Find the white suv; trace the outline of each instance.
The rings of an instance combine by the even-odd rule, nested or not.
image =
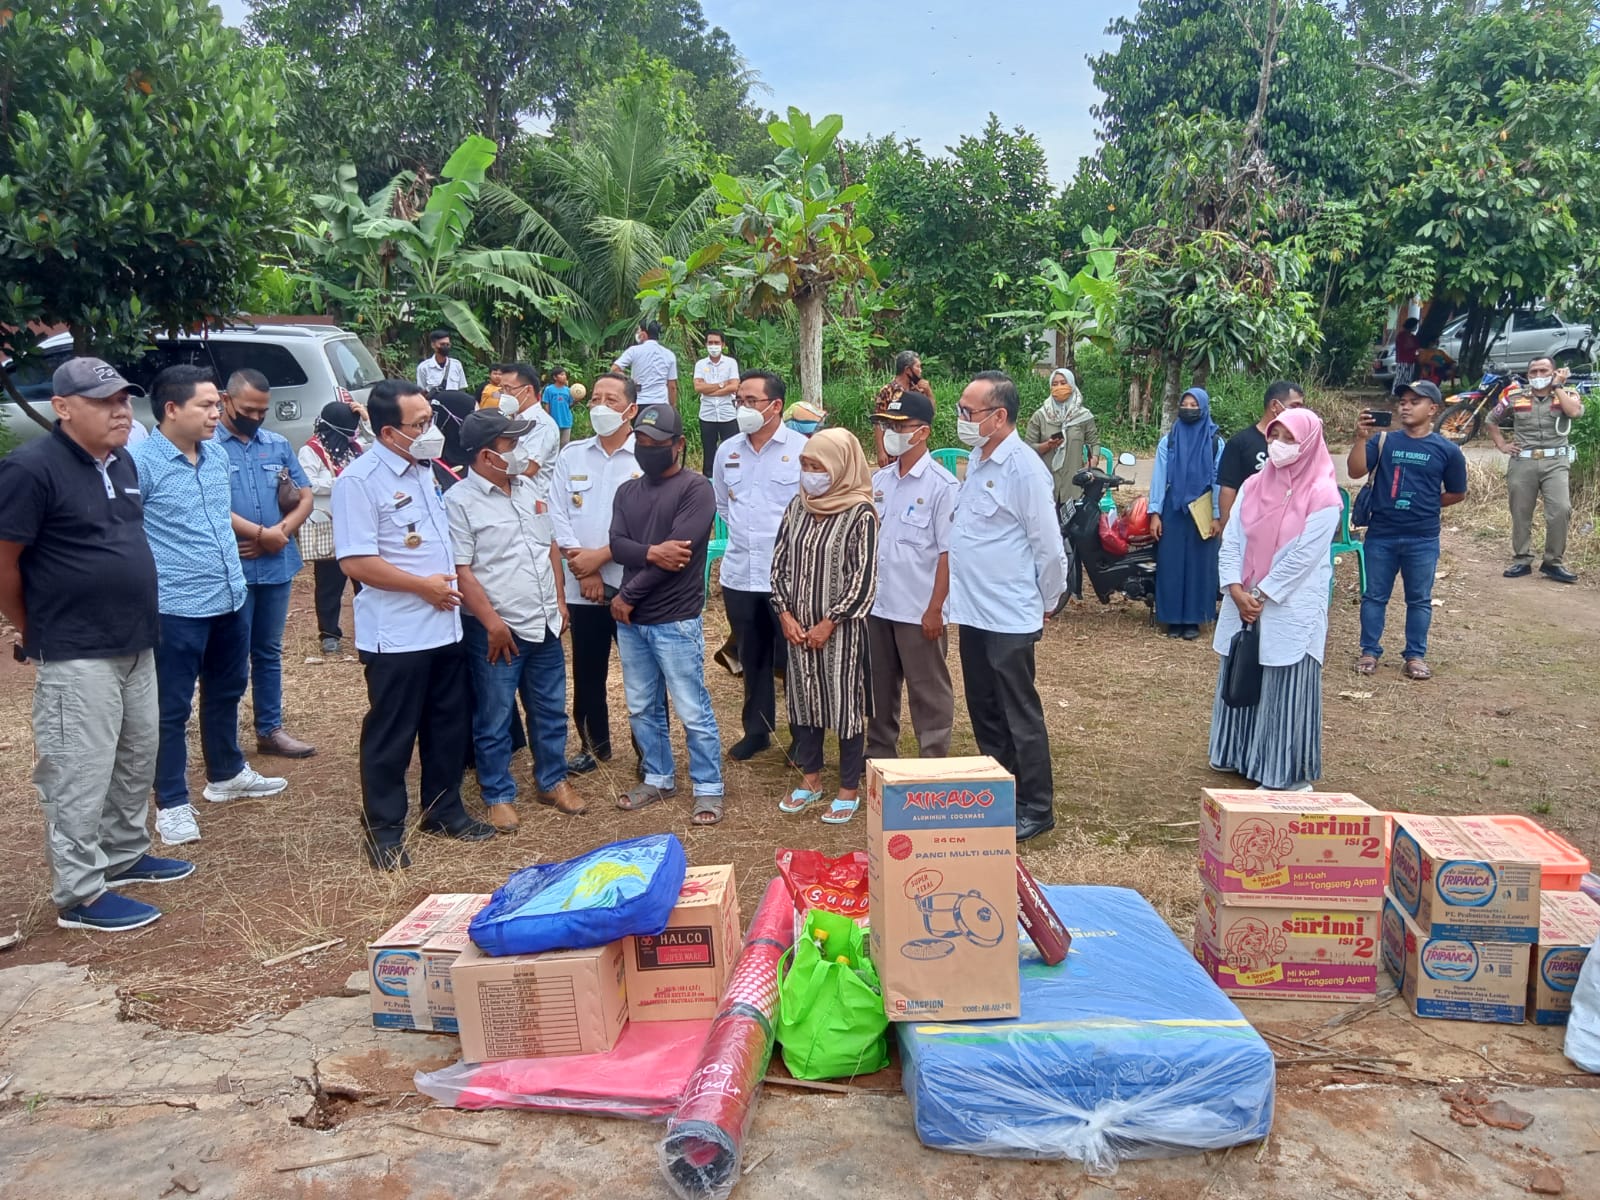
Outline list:
[[[1536,307],[1515,310],[1496,319],[1487,352],[1487,361],[1501,373],[1525,374],[1529,364],[1538,357],[1551,357],[1558,366],[1568,366],[1575,375],[1590,372],[1594,330],[1589,325],[1569,323],[1553,310]],[[1459,362],[1462,335],[1467,318],[1463,316],[1453,320],[1442,329],[1438,345]],[[1381,382],[1393,381],[1396,351],[1391,343],[1374,369],[1374,378]]]

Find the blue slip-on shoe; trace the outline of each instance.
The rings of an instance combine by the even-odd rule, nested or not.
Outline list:
[[[150,905],[107,891],[92,901],[58,912],[57,925],[63,928],[115,932],[131,930],[153,923],[162,916],[160,910]]]
[[[105,881],[106,887],[111,888],[134,884],[156,884],[170,882],[186,878],[194,872],[195,866],[192,862],[156,856],[147,853],[125,870],[114,876],[108,876]]]

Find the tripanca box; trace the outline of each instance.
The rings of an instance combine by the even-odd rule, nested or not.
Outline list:
[[[597,1053],[612,1050],[628,1019],[623,940],[600,947],[526,955],[488,956],[473,944],[461,953],[451,970],[463,1061],[480,1062],[499,1059]]]
[[[1526,1017],[1530,947],[1525,943],[1479,942],[1447,937],[1429,937],[1411,918],[1393,895],[1387,895],[1383,912],[1383,953],[1385,966],[1414,1012],[1421,1017],[1500,1023],[1522,1023]]]
[[[1221,895],[1208,887],[1204,889],[1195,929],[1195,955],[1222,990],[1232,996],[1357,1002],[1374,998],[1381,955],[1381,903],[1366,909],[1320,908],[1309,900],[1300,906],[1288,899],[1272,906],[1228,904]]]
[[[634,1021],[712,1019],[741,946],[734,868],[730,865],[690,867],[665,931],[658,935],[624,938],[629,1016]]]
[[[376,1028],[456,1033],[456,1016],[450,981],[450,966],[469,943],[466,931],[471,920],[490,898],[484,894],[432,894],[420,903],[406,917],[368,946],[368,971],[373,1023]]]
[[[1015,783],[992,757],[968,758],[869,760],[867,770],[869,902],[872,956],[882,982],[886,1013],[893,1020],[971,1020],[1015,1017],[1020,1013],[1015,826]]]
[[[1537,861],[1505,857],[1503,851],[1481,841],[1455,819],[1395,813],[1389,872],[1389,892],[1422,931],[1432,938],[1493,942],[1534,943],[1539,931],[1541,866]]]
[[[1352,795],[1340,793],[1282,793],[1204,789],[1200,830],[1200,871],[1205,883],[1229,904],[1282,905],[1311,901],[1318,907],[1370,908],[1381,904],[1384,884],[1385,815]]]
[[[1543,892],[1541,898],[1541,919],[1539,940],[1535,947],[1531,969],[1530,1006],[1533,1022],[1543,1025],[1565,1025],[1568,1021],[1578,977],[1600,933],[1600,905],[1582,892]]]

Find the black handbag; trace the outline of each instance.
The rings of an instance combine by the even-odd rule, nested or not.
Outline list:
[[[1360,489],[1352,503],[1349,523],[1352,528],[1365,528],[1370,524],[1375,494],[1374,486],[1380,473],[1382,454],[1386,436],[1385,432],[1379,434],[1378,460],[1370,465],[1366,481]]]
[[[1253,708],[1260,702],[1263,672],[1261,667],[1258,623],[1246,623],[1231,639],[1228,656],[1225,662],[1221,693],[1223,702],[1231,708]]]

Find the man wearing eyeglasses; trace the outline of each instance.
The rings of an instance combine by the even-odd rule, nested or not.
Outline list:
[[[1044,616],[1057,607],[1066,583],[1066,558],[1054,507],[1052,478],[1044,461],[1016,435],[1019,396],[1013,381],[1001,371],[980,372],[961,394],[957,435],[971,450],[966,476],[957,498],[948,548],[949,597],[945,609],[946,620],[961,627],[959,647],[966,703],[980,750],[996,759],[1017,779],[1017,841],[1025,841],[1053,829],[1053,777],[1048,734],[1035,682],[1035,646],[1042,634]]]

